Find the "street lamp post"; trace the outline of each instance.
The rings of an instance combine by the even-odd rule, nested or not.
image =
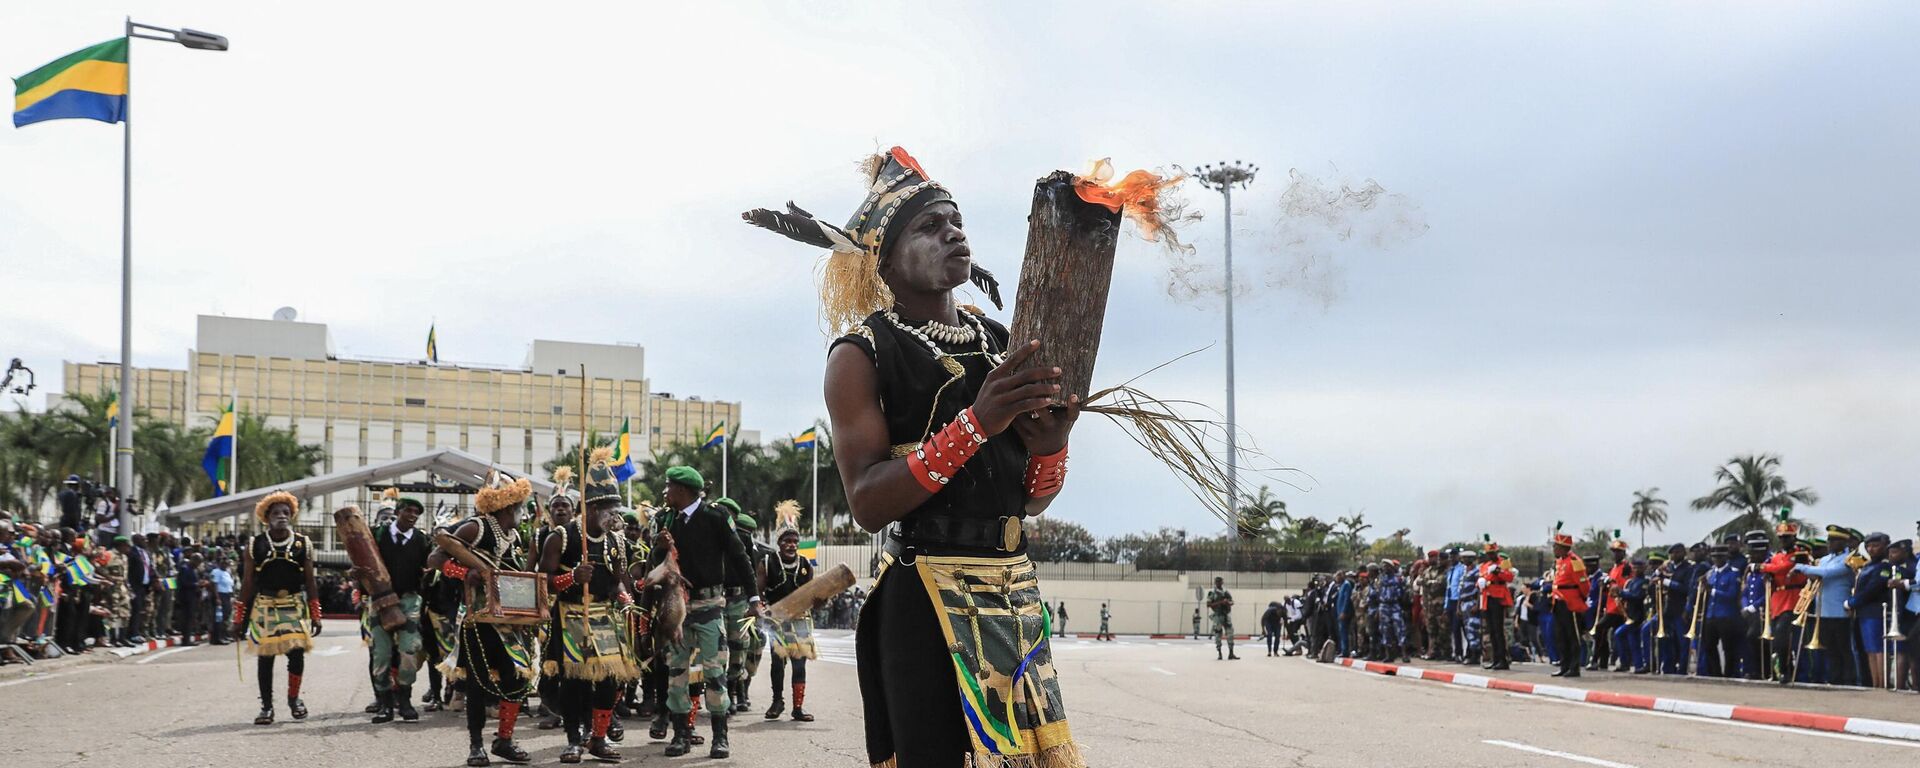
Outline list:
[[[1204,186],[1222,193],[1225,213],[1224,249],[1225,301],[1226,412],[1228,439],[1228,491],[1229,511],[1237,511],[1239,496],[1237,481],[1237,423],[1236,419],[1233,297],[1232,224],[1231,191],[1234,187],[1247,188],[1257,174],[1258,166],[1235,161],[1201,165],[1192,175]],[[1239,534],[1237,517],[1230,531],[1229,543]]]
[[[134,376],[131,362],[132,300],[131,268],[131,64],[132,38],[172,42],[191,49],[221,51],[228,50],[228,40],[222,36],[189,29],[172,29],[136,23],[126,18],[125,35],[130,39],[127,48],[128,86],[123,109],[123,202],[122,307],[119,404],[120,412],[115,434],[115,485],[121,496],[119,521],[122,532],[131,533],[132,520],[129,510],[132,504],[134,484],[134,456],[133,427],[135,403]]]

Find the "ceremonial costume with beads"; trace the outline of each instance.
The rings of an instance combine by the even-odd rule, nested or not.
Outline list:
[[[792,668],[792,689],[793,705],[797,711],[804,707],[807,661],[818,657],[812,634],[812,617],[805,614],[791,621],[777,621],[770,617],[762,620],[765,635],[770,636],[772,659],[770,663],[770,677],[774,703],[768,714],[769,719],[777,717],[784,703],[783,685],[788,667]],[[766,554],[764,561],[765,584],[763,598],[768,605],[776,604],[813,579],[813,564],[796,553],[790,562],[777,551]],[[783,532],[782,536],[798,534]]]
[[[625,537],[609,529],[590,534],[586,517],[592,513],[584,509],[573,525],[553,529],[550,536],[559,542],[558,566],[549,576],[556,604],[542,663],[542,674],[559,676],[560,712],[565,720],[570,744],[579,745],[587,739],[605,740],[621,688],[641,673],[628,636],[622,580],[630,561]],[[620,498],[620,489],[607,462],[612,452],[604,447],[595,451],[588,467],[585,508]],[[593,569],[584,584],[574,582],[573,569],[585,561]]]
[[[575,515],[580,511],[580,493],[573,485],[574,475],[572,467],[563,466],[555,469],[553,480],[556,491],[547,499],[546,510],[532,537],[531,553],[543,553],[548,539],[561,532],[562,526],[555,524],[555,510],[557,505],[565,505]],[[550,652],[552,648],[551,623],[540,629],[540,646],[543,651],[543,669],[537,684],[537,690],[542,706],[547,712],[547,719],[540,724],[540,729],[550,729],[563,725],[560,683],[561,675],[544,671],[545,662],[558,658]],[[549,611],[557,617],[557,595],[549,588]]]
[[[265,720],[270,718],[275,657],[287,657],[287,699],[296,719],[306,715],[299,695],[304,673],[304,654],[312,648],[313,624],[318,614],[317,598],[308,594],[306,576],[312,556],[311,542],[305,535],[290,531],[285,539],[275,540],[271,531],[253,536],[246,551],[251,565],[253,592],[251,604],[236,606],[235,615],[246,617],[242,649],[257,656],[257,681]],[[276,504],[287,503],[297,516],[298,502],[292,495],[280,491],[264,498],[256,505],[255,516],[264,526],[268,509]]]
[[[534,633],[528,627],[477,620],[487,604],[484,586],[466,588],[464,612],[457,643],[457,664],[453,677],[465,683],[467,722],[471,749],[479,752],[489,706],[498,705],[499,722],[494,753],[510,750],[519,714],[536,681]],[[532,490],[526,479],[510,481],[498,476],[476,496],[474,521],[479,527],[478,537],[466,548],[491,570],[527,571],[522,542],[517,529],[501,525],[494,517],[497,511],[522,505]],[[451,560],[443,569],[449,578],[462,579],[467,569]]]
[[[1084,765],[1067,724],[1050,650],[1051,622],[1039,591],[1023,528],[1027,500],[1056,493],[1065,474],[1065,451],[1046,457],[1032,456],[1013,429],[988,438],[973,423],[971,408],[988,374],[1007,352],[1008,331],[973,308],[962,308],[959,326],[936,323],[909,326],[893,310],[893,296],[878,273],[890,239],[927,205],[952,199],[903,149],[896,147],[864,164],[867,195],[844,228],[822,222],[790,204],[786,214],[760,209],[744,215],[749,222],[830,250],[822,286],[823,314],[831,325],[847,329],[829,348],[851,343],[875,366],[879,400],[893,454],[933,496],[887,528],[879,578],[859,617],[856,644],[870,764],[906,768],[977,766],[1037,766],[1067,768]],[[975,263],[971,280],[998,305],[997,282]]]

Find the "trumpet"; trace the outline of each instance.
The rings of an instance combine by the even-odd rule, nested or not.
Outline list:
[[[1773,639],[1771,613],[1770,615],[1771,601],[1771,596],[1773,589],[1773,579],[1771,575],[1763,575],[1764,596],[1762,605],[1760,609],[1763,628],[1761,639],[1769,643]]]
[[[1666,638],[1665,606],[1667,589],[1663,578],[1655,583],[1655,604],[1654,619],[1657,623],[1656,638],[1662,640]]]
[[[1707,575],[1703,574],[1695,584],[1695,607],[1688,632],[1683,636],[1690,641],[1696,638],[1701,620],[1704,614],[1709,595],[1704,593]]]

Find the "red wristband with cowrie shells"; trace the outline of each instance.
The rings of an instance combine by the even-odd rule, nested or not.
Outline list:
[[[1056,494],[1063,485],[1067,470],[1068,448],[1064,447],[1054,454],[1030,457],[1024,474],[1027,493],[1030,498],[1040,498]]]
[[[574,574],[570,571],[565,573],[557,575],[551,577],[551,589],[555,592],[561,592],[566,590],[573,586],[575,582]]]
[[[986,436],[980,432],[975,424],[973,410],[969,407],[907,457],[908,467],[916,482],[931,493],[938,493],[987,440]]]
[[[463,580],[470,569],[452,560],[448,560],[443,565],[441,570],[445,576],[457,580]]]

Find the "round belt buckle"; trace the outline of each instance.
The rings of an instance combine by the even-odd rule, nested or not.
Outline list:
[[[1017,550],[1022,533],[1022,525],[1021,518],[1014,516],[1003,516],[1001,520],[1002,526],[1002,540],[1000,548],[1004,551],[1011,552]]]

